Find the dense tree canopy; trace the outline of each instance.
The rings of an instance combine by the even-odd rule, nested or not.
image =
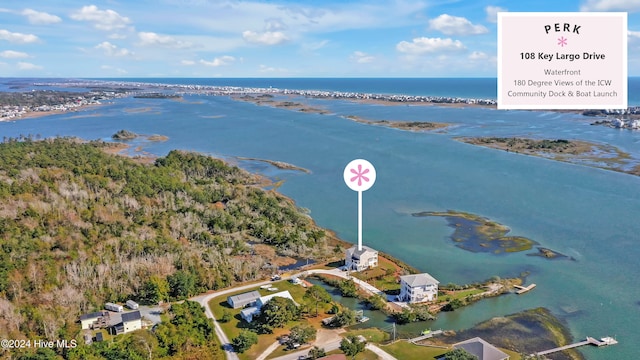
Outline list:
[[[300,314],[298,307],[291,299],[277,296],[271,299],[264,304],[260,310],[258,317],[254,320],[257,330],[262,333],[272,333],[274,328],[280,328],[285,326],[290,321],[296,320],[299,318]]]
[[[34,142],[25,137],[20,141],[11,138],[0,144],[0,295],[0,338],[43,338],[53,340],[73,337],[79,332],[78,315],[103,308],[104,302],[123,302],[130,298],[148,304],[187,298],[199,293],[264,276],[270,260],[254,252],[248,242],[274,245],[277,253],[283,255],[302,253],[318,256],[332,252],[326,246],[325,233],[289,200],[276,192],[262,190],[266,180],[210,157],[181,151],[173,151],[149,165],[127,157],[106,154],[114,146],[100,142],[82,142],[75,139],[48,139]]]

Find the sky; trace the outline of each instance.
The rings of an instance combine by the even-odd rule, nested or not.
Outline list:
[[[509,1],[457,0],[309,0],[293,1],[271,0],[97,0],[93,1],[59,0],[0,0],[0,77],[334,77],[496,77],[497,34],[496,13],[501,11],[524,12],[628,11],[628,72],[630,76],[640,76],[640,0],[515,0]]]

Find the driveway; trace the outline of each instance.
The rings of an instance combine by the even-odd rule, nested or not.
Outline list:
[[[252,289],[262,285],[271,284],[273,281],[265,280],[266,281],[257,282],[230,288],[219,291],[202,294],[189,299],[200,303],[205,309],[205,313],[207,317],[213,319],[214,327],[216,335],[221,343],[228,360],[240,360],[234,351],[230,341],[214,317],[208,304],[211,299],[240,291]],[[327,270],[323,269],[311,269],[298,273],[294,274],[289,277],[283,277],[281,281],[286,281],[294,277],[300,277],[313,274],[325,274],[337,276],[345,279],[352,278],[358,285],[375,294],[383,292],[365,282],[350,276],[347,272],[342,271],[338,269]],[[340,339],[334,339],[318,347],[323,347],[327,352],[339,348]],[[297,360],[300,355],[307,355],[308,349],[277,358],[280,360]]]

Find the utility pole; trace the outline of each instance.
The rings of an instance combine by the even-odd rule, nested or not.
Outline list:
[[[394,321],[393,326],[393,340],[395,343],[396,337],[396,324]]]

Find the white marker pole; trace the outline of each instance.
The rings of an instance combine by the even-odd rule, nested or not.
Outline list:
[[[370,188],[374,183],[376,179],[376,171],[372,164],[363,159],[357,159],[352,161],[345,167],[343,175],[346,185],[351,189],[358,192],[358,241],[357,250],[362,251],[362,193]]]
[[[358,251],[362,251],[362,191],[358,191]]]

